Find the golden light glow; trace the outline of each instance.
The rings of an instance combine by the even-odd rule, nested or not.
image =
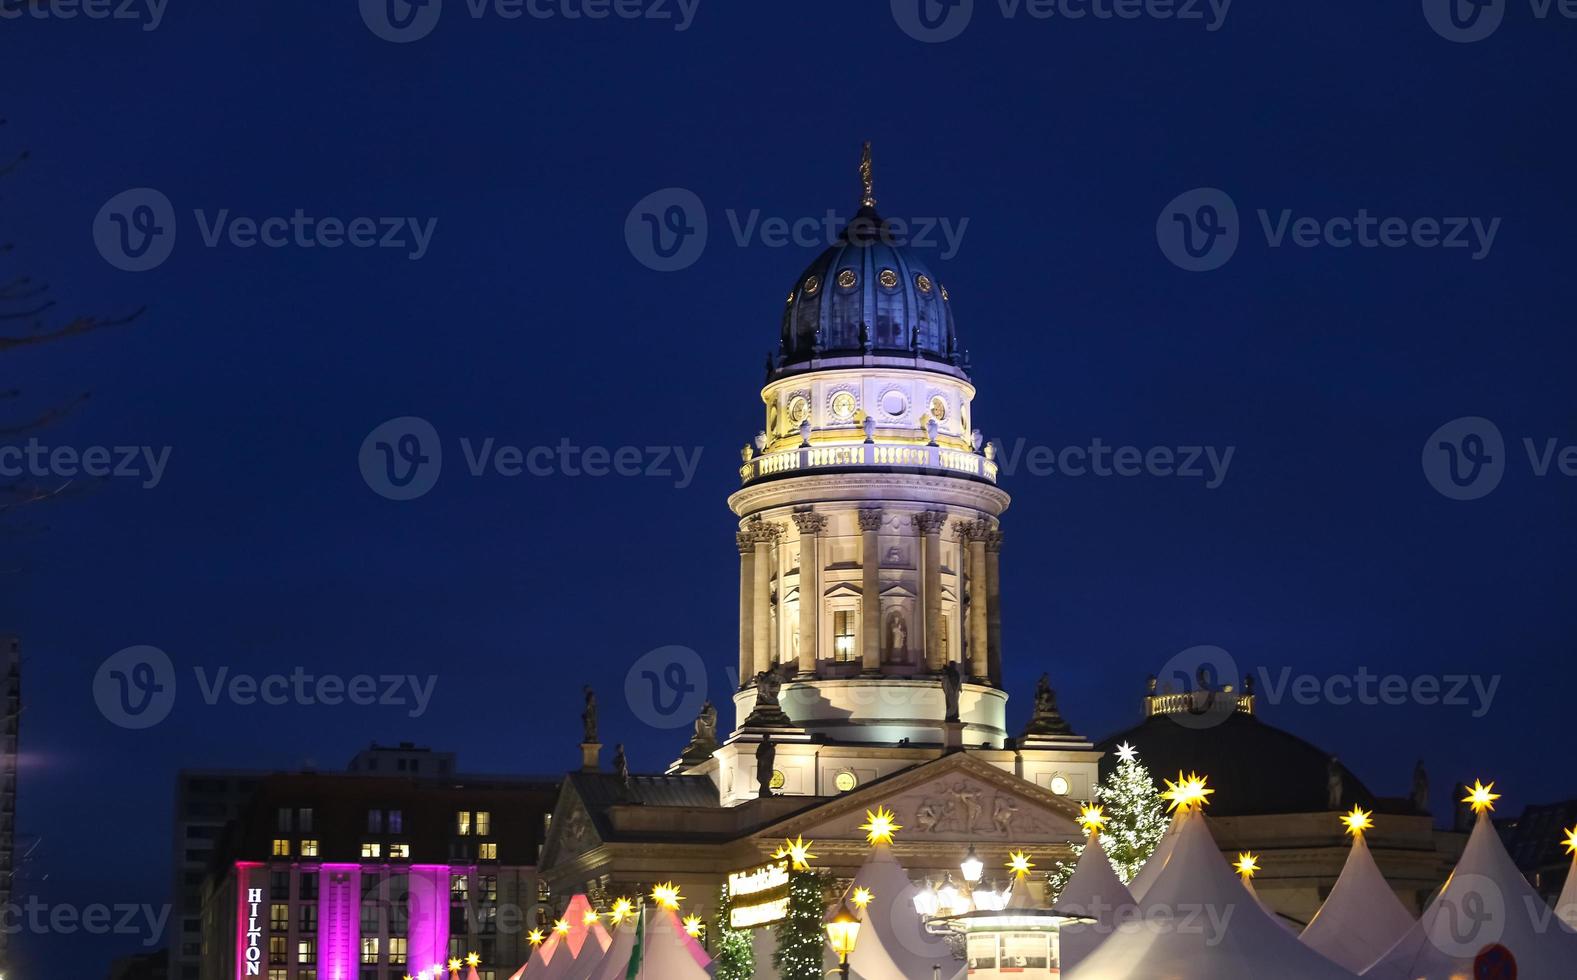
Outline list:
[[[458,958],[451,958],[448,963],[448,970],[455,973],[459,972],[462,966],[462,961]]]
[[[1241,852],[1234,866],[1236,873],[1246,882],[1252,879],[1256,873],[1260,870],[1257,857],[1250,852]]]
[[[1568,853],[1577,856],[1577,825],[1565,832],[1566,837],[1563,843]]]
[[[569,924],[564,919],[559,919],[554,923],[553,928],[554,932],[563,935],[568,934],[570,930]]]
[[[683,925],[687,934],[692,937],[699,937],[704,928],[704,924],[700,916],[695,914],[691,914],[683,918]]]
[[[1494,808],[1493,803],[1500,798],[1501,794],[1492,793],[1494,782],[1484,786],[1479,780],[1475,779],[1475,784],[1468,792],[1468,796],[1461,801],[1470,804],[1475,814],[1492,812]]]
[[[599,913],[594,910],[588,909],[583,916],[583,924],[588,926],[598,921],[600,917]]]
[[[894,813],[881,805],[874,811],[866,810],[866,822],[858,828],[866,832],[868,843],[873,846],[880,844],[891,844],[897,831],[903,828],[896,821]]]
[[[479,954],[475,952],[470,952],[465,959],[467,965],[474,968],[480,965],[481,961]]]
[[[1364,811],[1356,804],[1351,812],[1342,816],[1341,820],[1345,826],[1347,834],[1354,836],[1361,836],[1363,832],[1373,828],[1372,811]]]
[[[431,968],[431,974],[435,979],[441,976],[444,971],[444,967],[442,963],[435,963]]]
[[[1011,873],[1021,878],[1028,875],[1035,866],[1030,860],[1029,855],[1023,852],[1014,851],[1010,854],[1008,868]]]
[[[538,929],[533,929],[528,934],[527,938],[529,943],[534,947],[542,944],[546,937],[542,930]],[[412,980],[408,976],[405,980]]]
[[[858,887],[854,889],[851,898],[852,903],[858,910],[864,910],[874,898],[873,894],[869,888],[863,887]]]
[[[610,914],[610,919],[614,925],[618,925],[634,914],[633,902],[628,898],[622,897],[614,901]]]
[[[682,901],[681,889],[671,882],[667,882],[653,887],[651,895],[652,900],[661,908],[677,911]]]
[[[1186,778],[1180,770],[1177,782],[1165,780],[1167,788],[1161,797],[1169,802],[1169,810],[1176,809],[1185,812],[1192,810],[1202,810],[1208,803],[1208,797],[1216,791],[1207,787],[1207,778],[1191,772]]]
[[[1091,804],[1085,804],[1082,808],[1077,822],[1084,828],[1087,833],[1093,834],[1103,829],[1106,823],[1102,807]]]
[[[809,869],[809,862],[818,856],[810,851],[815,841],[805,841],[801,835],[792,841],[785,841],[784,847],[778,857],[788,856],[793,870],[804,871]]]

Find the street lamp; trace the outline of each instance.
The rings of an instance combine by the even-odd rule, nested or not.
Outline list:
[[[824,924],[832,948],[839,957],[839,976],[845,980],[850,976],[848,959],[854,950],[861,924],[860,920],[850,908],[846,900],[841,902],[837,912]]]
[[[979,857],[973,844],[971,844],[967,854],[960,866],[964,879],[972,886],[978,883],[981,879],[984,867],[982,861]]]

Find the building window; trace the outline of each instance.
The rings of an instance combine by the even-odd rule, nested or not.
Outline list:
[[[292,811],[288,808],[279,808],[277,811],[277,827],[278,831],[283,833],[292,831]]]
[[[393,937],[389,938],[388,957],[390,964],[397,965],[406,963],[408,955],[408,939],[404,937]]]
[[[475,835],[483,837],[490,836],[490,812],[486,811],[477,811],[474,815]]]
[[[496,902],[498,898],[498,875],[484,875],[479,877],[479,888],[481,900],[488,902]]]
[[[269,940],[269,961],[271,965],[284,965],[287,961],[288,939],[283,936],[271,936]]]
[[[290,896],[290,875],[288,871],[272,871],[270,875],[270,888],[271,898],[277,899],[288,900]]]
[[[306,933],[315,933],[317,929],[317,905],[300,905],[298,912],[299,931]]]
[[[370,833],[382,833],[384,825],[384,816],[383,811],[374,809],[367,812],[367,831]]]
[[[389,857],[392,859],[408,859],[410,855],[409,852],[409,844],[405,843],[391,843],[389,846]]]
[[[303,839],[300,844],[300,857],[319,857],[319,841],[315,839]]]
[[[403,812],[400,810],[390,810],[387,814],[387,826],[389,832],[397,834],[403,832]]]
[[[380,941],[378,937],[362,937],[361,942],[361,963],[365,965],[375,965],[379,963]]]
[[[456,833],[460,836],[470,836],[472,824],[471,817],[471,813],[468,811],[458,811],[456,816],[457,820]]]
[[[319,876],[315,873],[307,873],[300,876],[299,889],[299,896],[302,900],[311,901],[316,901],[319,895]]]
[[[484,842],[479,844],[479,848],[478,859],[486,861],[496,861],[498,858],[496,842]]]
[[[289,905],[282,903],[275,903],[270,905],[270,930],[276,932],[284,932],[288,930],[289,916]]]
[[[291,852],[290,843],[289,839],[274,839],[272,846],[272,853],[274,857],[289,857]]]
[[[364,842],[361,847],[361,857],[365,859],[370,858],[380,858],[382,853],[381,844],[377,842]]]
[[[297,811],[298,815],[298,830],[305,832],[311,832],[313,829],[313,820],[314,812],[312,808],[302,808]]]
[[[451,936],[449,943],[449,958],[463,958],[466,954],[465,948],[468,944],[465,936],[462,935],[458,936]]]
[[[299,939],[297,947],[297,964],[316,964],[316,937]]]
[[[314,969],[300,969],[297,974],[297,980],[317,980],[317,971]]]
[[[288,975],[288,971],[284,969],[269,969],[268,974],[269,980],[287,980]]]
[[[451,874],[451,903],[463,903],[466,899],[468,894],[469,878],[464,874]]]
[[[854,662],[860,659],[857,649],[856,636],[855,613],[851,610],[838,610],[833,613],[834,652],[836,661],[842,663]]]

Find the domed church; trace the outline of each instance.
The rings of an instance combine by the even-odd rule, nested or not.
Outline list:
[[[640,884],[672,879],[704,903],[728,874],[763,863],[787,837],[816,839],[820,866],[849,877],[869,852],[860,826],[867,808],[888,806],[905,828],[894,851],[914,874],[954,872],[972,847],[988,867],[1004,868],[1009,850],[1031,846],[1045,863],[1070,854],[1079,806],[1096,785],[1100,753],[1062,720],[1049,684],[1042,682],[1027,730],[1009,731],[1003,677],[1003,516],[1011,503],[975,419],[976,393],[957,331],[948,286],[878,213],[868,145],[861,166],[861,205],[838,239],[790,283],[758,408],[761,427],[741,450],[740,488],[730,496],[739,566],[738,678],[732,731],[720,732],[711,707],[697,720],[695,736],[664,775],[602,771],[596,741],[588,734],[583,769],[565,780],[544,849],[542,869],[555,892],[638,893]]]

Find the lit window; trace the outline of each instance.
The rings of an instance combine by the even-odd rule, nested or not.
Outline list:
[[[471,833],[471,813],[468,811],[457,811],[457,826],[456,831],[459,836],[469,836]]]
[[[390,833],[397,834],[403,832],[403,812],[400,810],[389,810],[387,816],[387,826]]]
[[[289,905],[282,903],[276,903],[270,905],[270,929],[275,932],[283,932],[288,930],[289,916]]]
[[[403,937],[390,937],[388,951],[388,959],[391,964],[402,964],[407,961],[408,953],[408,939]]]
[[[493,861],[497,860],[497,844],[493,842],[484,842],[479,845],[479,851],[478,856],[479,860]]]
[[[274,936],[269,938],[269,964],[282,965],[287,962],[288,939],[283,936]]]
[[[378,937],[362,937],[361,942],[361,964],[377,964],[379,960],[379,945],[380,941]]]
[[[464,874],[452,874],[451,879],[451,902],[456,903],[463,903],[467,896],[468,892],[469,878]]]
[[[381,844],[376,842],[363,842],[361,849],[361,858],[377,858],[381,857]]]
[[[319,842],[315,839],[303,839],[300,844],[300,856],[305,857],[317,857],[319,854]]]
[[[316,938],[306,938],[298,941],[298,964],[311,964],[316,962]]]
[[[490,835],[490,813],[486,811],[478,811],[474,815],[475,832],[477,836],[485,837]]]
[[[409,859],[409,844],[405,843],[391,843],[389,847],[389,857],[392,859]]]
[[[492,902],[496,902],[498,897],[498,880],[497,875],[485,875],[480,877],[480,886],[481,896],[484,901]]]
[[[288,971],[284,969],[269,969],[268,974],[269,980],[287,980]]]
[[[273,839],[273,856],[278,857],[287,857],[291,854],[290,842],[288,839]]]
[[[859,659],[856,647],[855,626],[855,613],[851,610],[839,610],[834,612],[834,652],[836,661],[842,663],[854,662]]]

